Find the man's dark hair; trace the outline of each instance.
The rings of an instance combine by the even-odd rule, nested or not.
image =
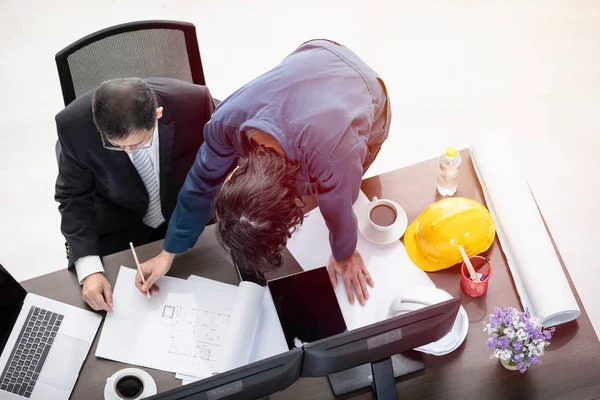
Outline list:
[[[99,131],[110,139],[126,139],[133,131],[144,130],[151,130],[155,127],[157,103],[154,92],[148,84],[139,78],[122,78],[105,81],[95,91],[92,103],[93,119]]]
[[[266,273],[278,269],[282,264],[281,251],[298,225],[303,222],[304,215],[301,208],[302,200],[296,188],[296,175],[300,166],[287,160],[273,149],[262,146],[255,146],[246,157],[241,159],[237,168],[223,185],[214,198],[213,205],[214,218],[217,222],[218,239],[231,256],[234,262],[242,273],[255,276],[260,283],[264,282]]]

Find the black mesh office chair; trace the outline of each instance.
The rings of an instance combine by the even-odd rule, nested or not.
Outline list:
[[[65,106],[69,104],[82,94],[99,86],[103,81],[114,78],[135,77],[143,78],[158,77],[169,77],[197,84],[206,85],[196,35],[195,25],[185,22],[152,20],[127,23],[114,26],[93,33],[71,44],[57,53],[55,57]],[[58,140],[55,146],[57,161],[62,149]],[[215,106],[220,102],[215,99]]]
[[[155,20],[132,22],[114,26],[93,33],[73,43],[57,53],[55,57],[65,105],[66,106],[82,94],[98,86],[107,79],[129,77],[149,78],[154,77],[168,77],[197,84],[206,85],[205,81],[194,24],[184,22]]]

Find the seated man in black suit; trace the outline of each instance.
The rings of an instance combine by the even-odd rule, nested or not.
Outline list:
[[[214,109],[213,99],[206,87],[166,78],[139,79],[129,78],[106,81],[98,88],[79,97],[56,116],[57,129],[62,151],[59,157],[59,170],[55,195],[62,216],[61,229],[66,239],[69,268],[75,267],[79,281],[83,285],[82,296],[93,309],[112,311],[112,288],[104,276],[100,257],[126,249],[130,241],[137,245],[164,238],[167,224],[177,202],[178,194],[203,140],[203,129]]]

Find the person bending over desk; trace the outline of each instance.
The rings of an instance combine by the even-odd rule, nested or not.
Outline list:
[[[282,265],[281,251],[304,216],[302,207],[308,196],[315,196],[330,232],[331,257],[327,266],[333,286],[337,285],[336,271],[342,277],[350,302],[354,303],[354,293],[362,305],[369,296],[368,288],[373,282],[356,247],[357,241],[357,221],[351,207],[358,195],[363,174],[374,160],[389,132],[391,116],[390,102],[383,82],[377,73],[348,48],[327,40],[315,40],[304,43],[274,68],[239,89],[221,103],[205,127],[204,134],[205,140],[188,175],[178,198],[178,204],[169,223],[163,252],[140,265],[147,282],[143,285],[139,274],[135,285],[143,292],[157,290],[156,281],[169,271],[176,253],[182,253],[194,245],[212,214],[218,226],[218,238],[244,276],[263,284],[265,273]]]
[[[203,128],[214,110],[213,100],[207,87],[165,78],[152,78],[145,81],[135,78],[109,80],[94,91],[87,92],[70,104],[56,116],[58,135],[62,149],[58,161],[59,169],[55,194],[62,217],[61,230],[67,241],[68,266],[75,269],[82,288],[82,295],[87,304],[95,310],[112,311],[111,286],[104,276],[100,257],[127,248],[130,241],[138,245],[163,238],[166,231],[166,224],[175,207],[178,194],[203,140]]]

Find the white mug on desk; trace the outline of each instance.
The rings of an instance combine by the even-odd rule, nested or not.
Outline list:
[[[398,220],[398,216],[401,212],[395,203],[389,200],[375,198],[374,196],[368,209],[369,220],[373,228],[379,231],[388,231],[392,229],[394,224]]]
[[[117,372],[107,379],[104,394],[105,400],[134,400],[143,399],[151,396],[157,394],[157,389],[156,384],[151,376],[146,372],[140,369],[134,368],[127,368]]]
[[[400,239],[406,230],[407,224],[407,215],[400,205],[393,201],[385,199],[379,199],[373,196],[372,200],[365,209],[364,215],[357,215],[360,231],[366,239],[374,243],[381,244],[388,244]]]

